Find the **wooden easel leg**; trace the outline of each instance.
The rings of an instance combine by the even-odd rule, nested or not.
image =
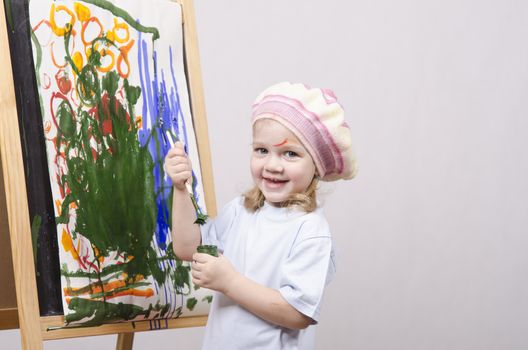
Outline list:
[[[120,333],[119,332],[116,346],[116,350],[132,350],[133,345],[134,333]]]

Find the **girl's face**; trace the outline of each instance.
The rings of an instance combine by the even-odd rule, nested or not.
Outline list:
[[[255,185],[260,189],[268,203],[276,206],[287,199],[290,194],[304,192],[310,184],[316,172],[315,165],[310,155],[295,135],[280,123],[270,119],[260,119],[253,125],[253,150],[250,165],[252,175]]]

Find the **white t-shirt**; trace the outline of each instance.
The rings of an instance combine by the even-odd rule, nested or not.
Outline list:
[[[238,197],[227,204],[215,219],[202,226],[202,244],[215,244],[239,273],[260,284],[280,291],[285,300],[300,312],[311,318],[315,325],[318,321],[321,303],[325,286],[329,283],[335,272],[335,265],[332,241],[328,225],[320,208],[313,212],[309,213],[287,208],[277,208],[267,204],[253,214],[243,207],[243,197]],[[291,330],[269,323],[247,311],[221,293],[214,292],[203,345],[203,349],[210,350],[215,349],[228,350],[267,349],[271,350],[286,349],[298,349],[305,350],[314,348],[314,324],[304,330]]]

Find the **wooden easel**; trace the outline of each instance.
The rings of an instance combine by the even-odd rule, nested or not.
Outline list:
[[[103,325],[99,327],[49,329],[63,325],[64,316],[40,316],[31,237],[31,232],[23,160],[19,133],[17,112],[4,8],[3,3],[0,15],[0,151],[2,170],[0,176],[0,273],[3,285],[0,289],[0,330],[20,328],[22,350],[43,350],[43,341],[49,340],[97,335],[118,334],[116,350],[132,349],[134,332],[156,329],[176,328],[204,326],[207,316],[181,318],[160,322],[154,328],[151,322],[120,323]],[[193,3],[192,0],[173,0],[182,5],[184,50],[191,107],[201,162],[206,205],[209,215],[216,216],[216,209],[210,152],[206,119]],[[11,267],[9,256],[13,257]]]

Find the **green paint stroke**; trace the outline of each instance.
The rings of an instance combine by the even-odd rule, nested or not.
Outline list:
[[[80,1],[91,4],[109,11],[115,16],[121,18],[125,21],[131,26],[137,30],[144,33],[151,33],[153,36],[153,40],[156,40],[160,37],[158,29],[154,27],[146,27],[138,23],[129,13],[122,9],[117,7],[109,1],[103,0],[80,0]]]
[[[76,202],[76,232],[87,238],[97,249],[99,256],[107,256],[112,250],[131,258],[136,262],[128,264],[130,272],[151,275],[145,269],[156,265],[147,263],[147,259],[155,257],[155,252],[149,250],[156,222],[157,208],[155,200],[153,171],[154,162],[147,148],[141,147],[137,139],[137,130],[133,119],[133,110],[140,94],[139,88],[130,86],[125,79],[126,100],[125,105],[114,96],[122,80],[116,72],[112,71],[100,77],[97,68],[101,63],[95,50],[90,59],[80,72],[77,87],[83,103],[75,112],[67,100],[60,102],[56,111],[59,127],[56,143],[65,145],[65,154],[78,154],[67,159],[68,171],[61,179],[62,185],[67,186],[72,191],[65,197],[62,207],[62,215],[56,219],[59,223],[69,222],[69,205]],[[90,141],[93,136],[97,144],[97,149],[93,149]],[[89,113],[82,108],[93,106],[95,112]],[[67,60],[74,69],[71,58],[67,52]],[[70,40],[67,34],[65,41]]]
[[[115,304],[98,301],[88,300],[80,298],[73,298],[68,307],[76,312],[66,315],[65,318],[66,323],[69,323],[83,320],[86,317],[90,317],[89,321],[82,324],[85,326],[94,326],[99,325],[105,322],[118,321],[124,319],[129,320],[146,313],[141,307],[130,304],[125,304],[121,303]]]
[[[12,4],[11,0],[4,0],[5,6],[6,16],[9,27],[9,28],[13,33],[14,29],[14,25],[12,11]]]
[[[57,219],[57,223],[69,223],[69,205],[74,202],[78,207],[76,211],[77,220],[75,233],[81,233],[97,248],[99,256],[108,256],[110,251],[116,251],[140,260],[144,257],[151,240],[156,218],[153,170],[153,160],[146,147],[141,147],[137,139],[137,130],[130,114],[137,99],[126,96],[125,105],[115,97],[115,93],[121,79],[116,72],[111,71],[101,77],[97,71],[101,64],[97,51],[93,51],[87,64],[78,72],[68,51],[65,59],[79,76],[76,88],[83,103],[74,111],[68,100],[63,100],[58,106],[56,112],[59,127],[56,144],[64,149],[67,154],[77,154],[67,159],[68,173],[62,176],[61,185],[69,188],[71,192],[66,196],[62,205],[62,214]],[[95,149],[91,145],[92,137],[98,145]],[[65,48],[67,46],[70,36],[65,35]],[[136,215],[146,211],[147,216]]]
[[[42,221],[42,217],[39,215],[35,215],[33,218],[31,226],[32,246],[35,266],[37,266],[37,261],[38,241],[39,234],[41,227]]]
[[[187,308],[191,311],[193,311],[194,307],[196,306],[198,302],[196,298],[192,297],[187,299],[186,304]]]
[[[154,305],[150,304],[148,308],[144,309],[138,306],[132,304],[114,303],[90,300],[79,298],[72,298],[68,308],[76,312],[64,316],[67,324],[81,321],[86,318],[90,320],[83,322],[82,326],[96,326],[104,323],[115,322],[123,320],[131,320],[143,316],[144,319],[150,319],[153,314],[158,318],[162,318],[167,315],[171,308],[171,304],[163,305],[158,304]],[[176,310],[178,317],[181,313],[181,307]]]
[[[176,260],[177,267],[174,270],[173,278],[174,286],[175,290],[181,292],[179,293],[188,294],[191,292],[190,275],[190,268],[188,265],[184,265],[180,260]],[[188,293],[183,293],[186,287],[188,288]]]
[[[38,73],[39,73],[42,62],[42,50],[41,45],[34,31],[32,29],[31,31],[31,39],[33,43],[33,48],[35,49],[36,53],[36,59],[35,68],[37,77],[37,81],[38,81],[40,86],[40,77]]]
[[[66,277],[83,278],[93,279],[96,278],[102,278],[106,277],[105,283],[113,279],[119,278],[119,275],[124,272],[129,271],[129,267],[130,263],[125,263],[106,266],[98,273],[96,272],[89,272],[81,270],[70,271],[65,264],[61,269],[61,275]],[[155,259],[158,264],[161,264],[167,261],[173,261],[177,258],[170,256],[164,256]]]
[[[32,29],[28,20],[28,25],[30,33],[34,51],[33,51],[36,56],[35,69],[35,76],[37,83],[40,88],[41,85],[40,74],[40,70],[42,62],[42,48],[40,43],[35,33]],[[45,114],[45,110],[44,108],[45,104],[43,103],[42,94],[38,93],[39,102],[39,106],[42,116],[46,115]]]

